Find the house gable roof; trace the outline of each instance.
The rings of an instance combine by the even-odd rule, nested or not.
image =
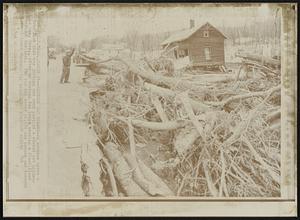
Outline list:
[[[192,36],[194,33],[201,29],[205,27],[209,27],[213,29],[219,33],[226,39],[226,38],[223,33],[222,33],[217,29],[209,23],[207,22],[206,24],[192,28],[183,30],[175,33],[170,36],[160,44],[162,45],[166,45],[175,42],[177,42],[185,40]]]

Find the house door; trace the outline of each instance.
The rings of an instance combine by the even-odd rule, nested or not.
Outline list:
[[[205,60],[207,61],[211,60],[211,49],[209,48],[204,48]]]

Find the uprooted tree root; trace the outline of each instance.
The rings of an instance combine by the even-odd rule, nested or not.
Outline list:
[[[105,181],[106,196],[196,196],[231,197],[273,197],[280,196],[280,126],[278,122],[280,118],[280,81],[261,77],[258,81],[250,77],[238,77],[232,74],[209,74],[194,76],[192,80],[187,77],[168,77],[152,70],[148,65],[138,65],[115,57],[114,64],[118,63],[98,89],[90,93],[91,108],[90,113],[90,122],[97,135],[99,149],[105,154],[101,165],[106,172]],[[105,69],[109,69],[109,60]],[[100,70],[105,63],[101,62]]]

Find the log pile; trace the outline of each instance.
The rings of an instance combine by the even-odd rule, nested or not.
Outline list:
[[[115,57],[105,61],[93,61],[91,65],[98,68],[90,68],[89,78],[101,74],[105,74],[105,78],[97,83],[94,90],[90,93],[90,104],[89,121],[98,138],[97,145],[104,156],[100,161],[102,169],[108,174],[101,178],[105,182],[104,191],[106,196],[182,196],[223,197],[269,197],[280,196],[280,81],[278,77],[271,78],[266,76],[246,75],[239,72],[232,74],[225,73],[217,74],[193,74],[192,78],[165,74],[154,68],[143,60],[136,61]],[[104,69],[110,69],[109,73],[103,73]]]
[[[237,53],[236,56],[240,58],[242,58],[242,64],[244,64],[240,67],[243,68],[248,72],[250,71],[255,72],[269,78],[280,77],[280,70],[281,64],[280,60],[272,58],[255,55],[247,53]]]

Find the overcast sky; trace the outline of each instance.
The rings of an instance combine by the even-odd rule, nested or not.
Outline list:
[[[78,43],[83,40],[91,39],[98,36],[116,37],[120,37],[130,30],[135,29],[142,33],[154,33],[178,30],[189,27],[189,19],[194,19],[197,26],[208,22],[217,27],[240,25],[257,20],[270,19],[274,18],[275,12],[275,8],[267,4],[257,7],[213,7],[212,5],[204,7],[200,5],[188,6],[183,7],[179,5],[175,5],[166,7],[159,6],[151,7],[144,3],[142,6],[125,6],[120,7],[97,5],[92,7],[84,6],[62,6],[49,10],[47,20],[47,25],[48,35],[55,35],[59,37],[64,44]]]

